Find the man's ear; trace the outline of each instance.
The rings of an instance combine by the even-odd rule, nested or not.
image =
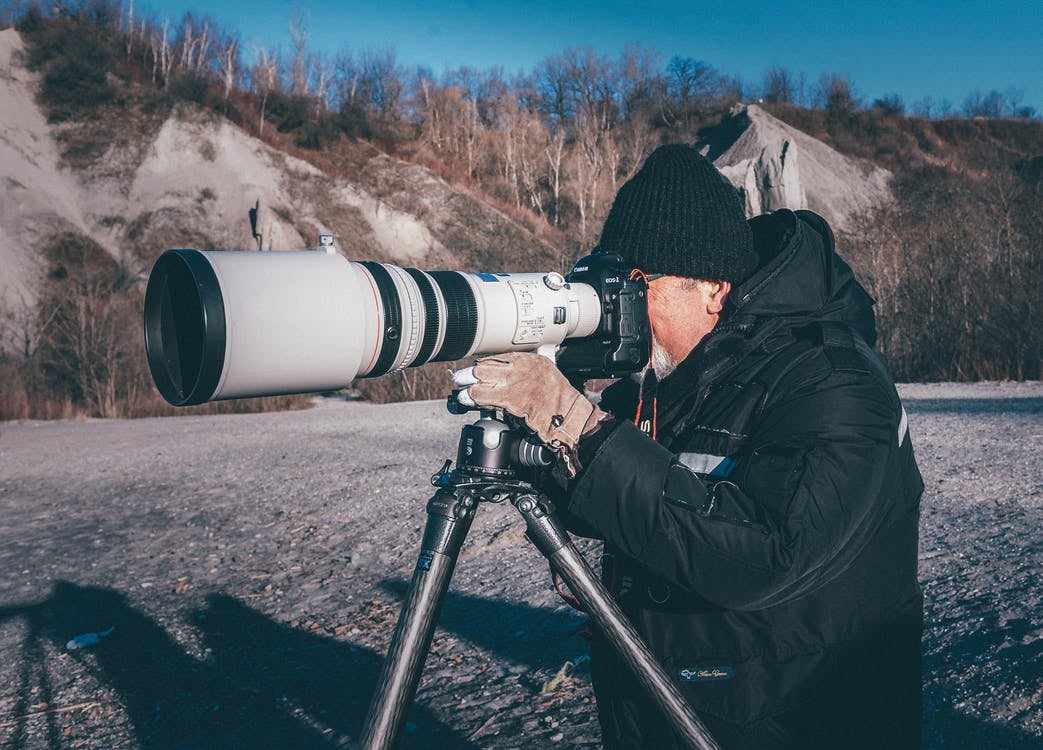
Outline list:
[[[731,282],[724,280],[710,282],[706,299],[707,301],[707,312],[710,314],[719,314],[723,309],[725,302],[732,287]]]

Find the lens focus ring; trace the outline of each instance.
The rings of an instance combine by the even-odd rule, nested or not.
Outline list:
[[[478,328],[478,308],[473,289],[462,274],[452,271],[434,271],[429,274],[438,286],[446,303],[446,329],[442,346],[431,361],[452,361],[462,358],[473,348]]]
[[[387,373],[393,367],[399,348],[399,342],[401,331],[401,307],[398,293],[389,272],[382,264],[371,261],[363,261],[358,263],[369,272],[377,286],[381,300],[384,318],[381,348],[375,364],[367,376],[374,377]]]

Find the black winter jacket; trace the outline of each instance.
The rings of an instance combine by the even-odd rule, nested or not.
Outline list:
[[[812,212],[781,211],[750,220],[761,265],[749,280],[734,288],[719,324],[652,394],[642,393],[639,417],[637,384],[624,380],[606,391],[602,404],[618,418],[579,445],[583,470],[570,486],[563,515],[573,529],[606,540],[602,574],[632,621],[723,747],[915,747],[919,744],[922,599],[917,580],[918,504],[923,487],[907,432],[905,415],[890,377],[871,351],[875,333],[871,300],[835,251],[828,224]],[[606,747],[670,747],[674,742],[666,725],[610,650],[596,638],[591,650],[595,686]],[[634,423],[655,427],[655,441]]]

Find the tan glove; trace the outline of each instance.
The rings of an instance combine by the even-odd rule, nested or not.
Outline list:
[[[594,430],[599,422],[609,418],[608,414],[593,404],[570,384],[565,377],[548,358],[532,353],[514,352],[492,356],[479,360],[473,369],[474,376],[479,382],[467,388],[470,396],[478,406],[502,409],[521,419],[549,446],[573,454],[581,436]]]

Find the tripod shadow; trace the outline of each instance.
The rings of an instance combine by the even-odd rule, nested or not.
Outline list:
[[[551,608],[531,606],[511,601],[474,596],[450,591],[446,596],[438,622],[439,628],[466,640],[504,659],[523,663],[531,668],[548,667],[559,668],[564,661],[573,659],[587,652],[588,645],[577,632],[586,621],[586,616],[568,607]],[[405,599],[409,583],[402,580],[386,580],[381,583],[382,588],[398,600]]]
[[[50,703],[55,689],[49,652],[63,650],[70,636],[115,627],[113,634],[88,650],[67,652],[97,679],[117,692],[133,727],[135,741],[142,748],[338,748],[359,736],[384,655],[281,625],[228,596],[213,596],[190,617],[203,634],[209,657],[200,660],[186,653],[161,625],[130,606],[121,592],[58,581],[51,597],[44,602],[0,608],[0,622],[18,619],[26,625],[13,716],[24,717],[35,700]],[[427,711],[415,706],[409,716],[410,732],[403,740],[411,745],[435,747],[474,747]],[[26,718],[9,725],[13,747],[39,746],[39,734],[30,735]],[[45,748],[66,747],[56,714],[45,715]]]

